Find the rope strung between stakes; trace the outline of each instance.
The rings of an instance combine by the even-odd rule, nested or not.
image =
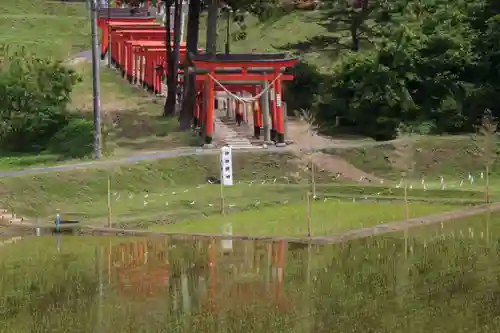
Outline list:
[[[209,77],[228,94],[233,98],[243,103],[249,103],[254,101],[258,99],[264,94],[271,89],[271,88],[275,83],[282,76],[281,72],[269,85],[269,86],[264,89],[258,94],[254,96],[250,97],[245,97],[239,96],[234,94],[230,91],[219,81],[215,78],[209,73],[208,74]]]

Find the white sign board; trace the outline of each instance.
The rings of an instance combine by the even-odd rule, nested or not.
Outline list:
[[[232,152],[231,147],[225,146],[227,147],[222,147],[220,151],[220,176],[221,184],[225,186],[232,186],[233,184],[232,158]]]
[[[276,105],[277,107],[281,107],[281,94],[276,94]]]

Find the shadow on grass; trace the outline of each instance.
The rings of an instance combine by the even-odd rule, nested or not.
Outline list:
[[[315,53],[325,54],[330,57],[338,57],[341,53],[350,49],[349,45],[342,42],[340,36],[332,36],[320,35],[308,39],[304,41],[300,41],[295,43],[288,43],[284,45],[280,46],[273,46],[279,50],[293,50],[296,54],[301,55],[308,53],[317,52]]]
[[[194,132],[188,131],[180,131],[178,122],[176,117],[164,117],[160,115],[151,115],[148,110],[126,110],[113,112],[110,120],[112,123],[112,128],[110,132],[110,139],[120,148],[136,150],[144,150],[153,149],[153,150],[174,148],[174,147],[198,145],[198,141]]]

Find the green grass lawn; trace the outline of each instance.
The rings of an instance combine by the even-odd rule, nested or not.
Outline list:
[[[473,175],[477,184],[485,181],[480,178],[480,173],[485,171],[485,158],[480,139],[473,136],[460,136],[418,136],[408,139],[411,154],[405,153],[407,143],[389,143],[371,147],[344,149],[330,149],[325,152],[337,155],[345,159],[360,169],[386,179],[398,181],[408,165],[413,165],[413,169],[408,176],[418,182],[423,178],[432,183],[438,181],[442,175],[450,185],[458,185],[461,180],[467,181],[469,172]],[[490,170],[490,175],[494,184],[499,178],[500,172],[498,155],[493,155]]]
[[[45,56],[51,56],[64,60],[78,52],[90,48],[90,24],[89,14],[85,3],[74,3],[52,2],[40,0],[23,0],[17,1],[5,0],[0,15],[0,43],[14,46],[25,46],[29,52]]]
[[[283,16],[277,17],[266,22],[261,22],[253,16],[247,16],[245,21],[246,27],[246,38],[237,40],[232,36],[230,46],[233,53],[242,53],[288,52],[297,55],[300,59],[316,65],[320,71],[325,72],[331,71],[334,61],[342,53],[349,50],[349,32],[341,28],[334,32],[328,31],[327,27],[323,26],[325,11],[295,11]],[[219,19],[217,47],[220,52],[224,52],[226,40],[226,19]],[[205,47],[206,31],[206,17],[202,16],[200,24],[200,46]],[[233,35],[238,33],[240,29],[236,24],[232,23],[231,28]]]
[[[1,200],[2,205],[21,214],[34,217],[52,215],[58,209],[65,211],[88,213],[88,205],[98,206],[102,202],[106,203],[107,193],[107,179],[111,176],[111,192],[122,193],[122,200],[127,197],[127,193],[133,194],[138,197],[147,193],[164,193],[173,188],[183,187],[184,189],[207,183],[209,177],[219,178],[219,155],[204,155],[157,160],[125,165],[113,165],[106,168],[94,167],[79,168],[70,170],[7,178],[0,179],[2,193]],[[266,179],[270,180],[284,176],[288,176],[293,180],[300,172],[296,164],[292,163],[293,156],[285,154],[271,154],[263,152],[254,154],[236,153],[233,159],[236,179],[260,181]]]
[[[421,245],[426,242],[448,239],[453,239],[459,242],[462,240],[470,240],[476,242],[480,242],[486,245],[487,239],[491,242],[496,240],[500,234],[500,214],[497,212],[492,213],[490,212],[469,217],[427,226],[419,228],[411,229],[409,235],[413,240]],[[403,236],[399,232],[396,236]]]
[[[222,233],[227,226],[231,224],[233,235],[249,235],[306,236],[308,232],[306,206],[303,202],[302,204],[283,204],[278,207],[270,207],[222,216],[215,215],[211,217],[160,227],[153,227],[153,230],[193,233]],[[311,206],[311,229],[314,236],[326,235],[361,228],[403,219],[405,215],[405,206],[401,203],[356,203],[341,201],[327,201],[325,202],[314,202]],[[453,206],[426,204],[411,204],[410,209],[411,218],[453,209]]]
[[[146,227],[150,225],[160,225],[188,220],[194,220],[212,216],[216,219],[221,211],[220,186],[206,184],[195,186],[169,186],[161,192],[143,191],[145,192],[117,191],[112,190],[111,201],[112,222],[117,226],[138,227]],[[306,192],[311,188],[306,184],[274,184],[269,180],[267,184],[240,184],[224,189],[224,212],[239,220],[239,212],[257,212],[268,207],[279,210],[285,209],[290,205],[304,203]],[[68,200],[59,202],[55,207],[52,203],[52,210],[37,210],[42,217],[54,217],[54,208],[60,209],[65,217],[69,219],[79,219],[88,224],[103,224],[107,219],[108,210],[107,199],[104,195],[92,195],[88,197],[72,201]],[[321,202],[363,200],[366,196],[376,201],[388,202],[396,200],[401,204],[401,193],[383,196],[370,196],[370,192],[380,188],[375,188],[344,185],[325,185],[318,186],[318,194],[321,198]],[[433,192],[427,193],[420,191],[409,198],[414,203],[438,203],[444,205],[452,205],[456,208],[469,204],[482,203],[481,194],[476,192],[449,192],[445,194]],[[436,198],[439,194],[443,198]]]
[[[116,72],[103,66],[100,77],[101,97],[101,110],[107,134],[105,145],[109,155],[118,156],[130,155],[137,152],[158,151],[180,147],[184,147],[198,143],[192,131],[182,132],[177,130],[178,124],[176,117],[170,118],[162,117],[164,98],[155,97],[136,86],[131,85]],[[92,84],[91,65],[84,63],[76,66],[84,80],[76,86],[72,96],[71,109],[92,116]]]
[[[184,220],[195,220],[221,213],[220,185],[207,183],[210,177],[219,178],[218,155],[204,155],[139,162],[127,165],[114,165],[107,167],[85,167],[62,171],[5,178],[0,180],[1,206],[26,218],[49,220],[58,212],[71,219],[78,219],[85,223],[101,225],[106,223],[108,213],[107,186],[109,177],[112,221],[116,226],[139,227],[176,222]],[[299,168],[291,154],[255,153],[236,153],[233,160],[234,176],[238,183],[234,186],[224,188],[224,209],[230,215],[245,211],[257,211],[266,207],[277,207],[284,208],[288,205],[303,203],[307,191],[310,191],[309,175]],[[361,201],[402,200],[403,189],[385,185],[353,184],[336,181],[329,173],[317,173],[317,194],[321,201],[354,200]],[[480,189],[468,189],[426,190],[415,188],[408,192],[410,202],[433,203],[462,206],[483,203],[484,197]]]

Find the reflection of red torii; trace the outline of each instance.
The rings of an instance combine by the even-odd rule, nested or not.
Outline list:
[[[169,273],[167,264],[164,257],[165,249],[164,245],[158,248],[156,244],[150,241],[145,242],[137,242],[123,243],[111,248],[108,254],[108,275],[112,276],[111,268],[112,268],[121,292],[127,294],[134,296],[140,295],[145,296],[149,296],[160,290],[164,287],[164,283],[168,280]]]
[[[218,292],[224,292],[221,290],[216,290],[216,259],[215,240],[211,239],[209,247],[209,264],[210,268],[209,275],[208,304],[211,310],[219,310],[225,307],[231,307],[237,305],[233,302],[242,300],[244,305],[249,301],[271,301],[282,310],[286,310],[290,309],[289,305],[292,304],[283,294],[284,271],[286,254],[286,245],[284,241],[273,242],[271,245],[271,255],[272,259],[271,266],[272,272],[271,276],[272,280],[271,289],[272,292],[266,291],[266,283],[261,280],[242,282],[230,282],[230,287],[228,294],[224,294],[222,298],[216,296]],[[215,301],[217,299],[223,299],[224,301],[220,303]]]

